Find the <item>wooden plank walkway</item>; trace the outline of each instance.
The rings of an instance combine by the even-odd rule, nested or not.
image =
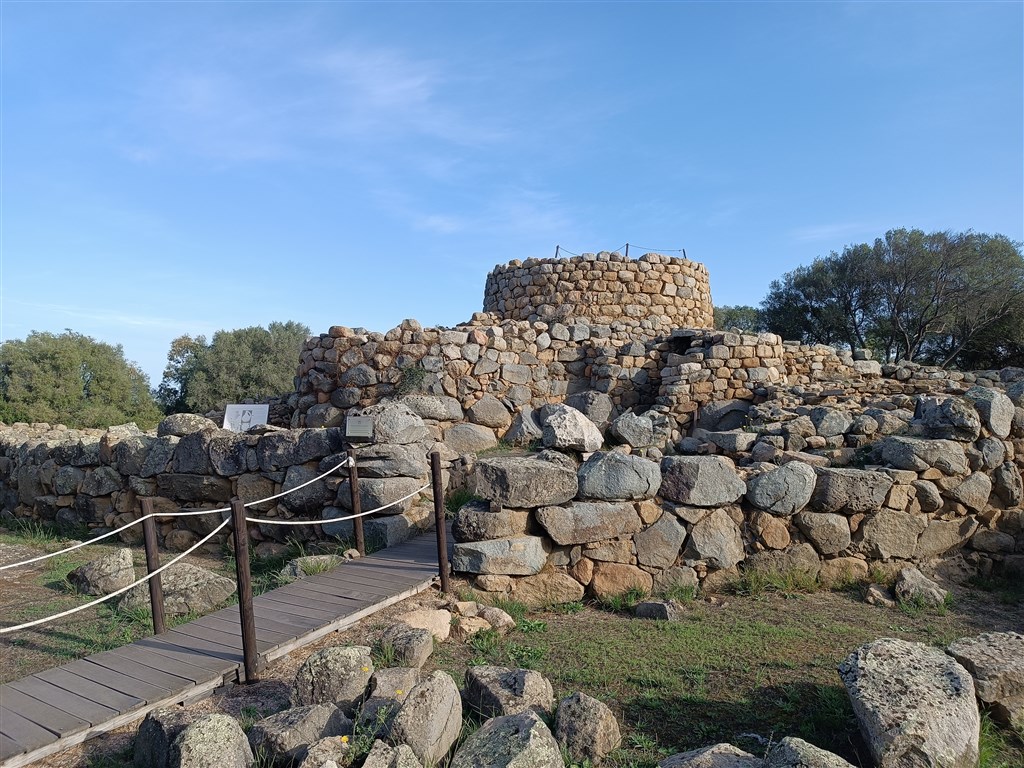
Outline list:
[[[98,654],[0,686],[0,768],[17,768],[143,717],[149,710],[198,699],[224,684],[243,680],[239,611],[235,605],[127,646]],[[436,536],[431,532],[404,543],[278,588],[253,599],[260,667],[330,633],[348,627],[367,616],[428,588],[437,574]]]

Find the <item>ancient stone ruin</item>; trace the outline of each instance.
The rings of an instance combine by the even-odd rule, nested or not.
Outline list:
[[[359,450],[361,507],[386,507],[366,523],[374,547],[398,542],[430,525],[430,490],[414,495],[429,480],[427,454],[441,452],[446,494],[464,488],[475,497],[454,515],[452,565],[482,592],[537,604],[684,585],[712,590],[748,568],[802,570],[830,584],[864,577],[873,566],[894,573],[912,564],[954,576],[1021,571],[1024,566],[1024,370],[957,372],[908,364],[880,365],[865,351],[788,343],[775,335],[713,330],[708,272],[692,261],[648,253],[635,261],[603,252],[564,260],[534,259],[497,267],[488,278],[483,312],[452,328],[424,328],[411,319],[384,334],[338,326],[308,340],[299,360],[295,391],[274,405],[275,426],[237,435],[199,416],[170,416],[153,435],[128,425],[101,431],[16,423],[0,432],[0,494],[5,514],[106,529],[137,519],[143,497],[160,509],[218,507],[234,496],[251,501],[299,486],[338,463],[344,446],[341,426],[349,414],[372,416],[377,442]],[[314,535],[348,538],[352,524],[338,519],[351,507],[349,483],[337,473],[256,510],[261,516],[322,520]],[[183,551],[220,520],[165,521],[160,533],[166,548]],[[283,536],[313,529],[252,526],[257,552],[278,552]],[[142,533],[133,527],[121,537],[136,540]]]

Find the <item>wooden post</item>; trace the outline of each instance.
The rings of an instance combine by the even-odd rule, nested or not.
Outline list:
[[[629,249],[629,245],[630,244],[626,243],[625,248],[625,258],[628,259]]]
[[[560,245],[556,245],[555,258],[556,259],[559,257]]]
[[[355,446],[350,446],[348,452],[350,458],[349,473],[352,513],[358,516],[361,512],[361,506],[358,483],[358,474],[356,464]],[[362,517],[357,516],[353,520],[355,547],[361,556],[365,556],[365,543]]]
[[[151,498],[142,498],[141,504],[143,523],[144,540],[148,574],[153,574],[160,566],[160,560],[155,521],[151,516],[153,512],[153,503]],[[159,573],[149,579],[149,590],[154,634],[159,635],[166,631],[165,621],[164,598],[162,587],[161,575]]]
[[[257,663],[257,652],[251,576],[249,558],[249,545],[245,505],[235,497],[231,502],[238,593],[245,683],[258,682]]]
[[[447,549],[447,537],[444,498],[444,490],[442,486],[441,465],[441,459],[439,451],[432,451],[430,455],[437,544],[439,572],[442,592],[449,593],[449,567]]]

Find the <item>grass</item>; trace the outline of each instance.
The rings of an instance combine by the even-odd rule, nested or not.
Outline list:
[[[992,595],[1001,603],[1005,605],[1024,605],[1024,578],[1003,575],[999,576],[983,577],[979,576],[971,579],[970,584],[976,588],[984,591]]]
[[[453,490],[446,498],[445,501],[446,517],[453,518],[458,511],[466,504],[475,501],[480,500],[479,497],[473,494],[466,488],[461,488]]]
[[[692,603],[696,600],[698,593],[697,587],[686,585],[674,585],[659,593],[661,599],[673,601],[684,604]]]
[[[1020,768],[1024,763],[1024,729],[999,729],[986,713],[982,713],[981,728],[979,742],[979,768]]]
[[[897,604],[901,612],[908,616],[914,617],[929,613],[933,613],[937,615],[945,615],[953,605],[954,599],[952,593],[947,593],[942,604],[935,605],[929,602],[920,595],[916,595],[911,598],[901,598],[897,596]]]
[[[784,596],[791,596],[816,592],[822,589],[817,580],[816,574],[800,569],[777,570],[773,569],[750,569],[742,572],[740,576],[731,586],[731,590],[734,594],[751,597],[760,597],[769,593],[777,593]]]
[[[604,597],[598,600],[598,605],[608,611],[615,613],[631,613],[638,603],[642,601],[647,597],[647,593],[642,589],[634,587],[621,594]]]

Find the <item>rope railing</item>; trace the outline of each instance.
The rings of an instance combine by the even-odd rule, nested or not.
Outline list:
[[[286,520],[246,517],[246,521],[251,523],[275,525],[321,525],[325,523],[329,524],[364,517],[376,513],[405,501],[421,493],[432,486],[428,483],[418,489],[398,499],[371,510],[359,512],[348,516],[316,520]]]
[[[46,617],[14,626],[0,628],[0,634],[5,634],[43,624],[59,618],[65,617],[94,606],[126,592],[158,575],[204,544],[232,521],[228,517],[210,533],[199,541],[189,549],[183,552],[157,569],[129,585],[89,602],[65,611]]]
[[[68,553],[118,534],[149,519],[156,518],[174,518],[222,513],[231,511],[231,506],[205,510],[180,510],[176,512],[163,512],[144,515],[120,527],[62,549],[18,562],[0,565],[0,571],[30,564]],[[246,506],[253,506],[275,500],[301,489],[326,477],[344,466],[351,466],[352,458],[346,455],[345,459],[329,470],[295,487],[263,499],[246,502]]]

